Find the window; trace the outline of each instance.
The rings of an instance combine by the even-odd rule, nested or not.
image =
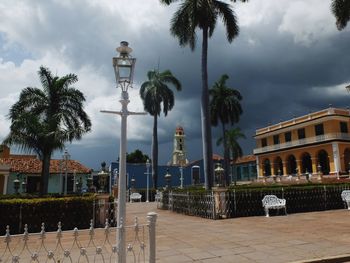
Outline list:
[[[340,129],[341,133],[348,133],[348,127],[346,122],[340,122]]]
[[[324,129],[323,124],[319,124],[315,125],[315,134],[316,136],[323,135],[324,133]]]
[[[298,139],[304,139],[305,137],[305,129],[303,128],[299,129],[298,130]]]
[[[275,145],[278,144],[279,144],[279,135],[274,135],[273,137],[273,141]]]
[[[287,132],[283,135],[285,135],[285,142],[290,142],[291,140],[291,132]]]
[[[261,139],[261,145],[262,147],[266,147],[267,145],[267,140],[268,139],[265,138]]]

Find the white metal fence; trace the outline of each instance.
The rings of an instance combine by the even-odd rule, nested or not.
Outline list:
[[[94,228],[94,223],[92,219],[89,230],[79,230],[76,228],[71,231],[62,231],[60,222],[56,232],[45,232],[45,225],[42,223],[41,233],[28,233],[28,226],[25,225],[23,234],[15,235],[11,235],[9,227],[7,227],[5,235],[0,237],[0,262],[22,263],[23,262],[52,262],[59,263],[68,262],[72,263],[83,262],[118,262],[119,244],[116,244],[116,231],[126,231],[127,249],[127,262],[146,262],[155,263],[156,254],[155,233],[155,226],[157,217],[156,213],[151,212],[147,214],[147,224],[139,224],[137,217],[134,224],[129,226],[111,227],[107,220],[104,228]]]

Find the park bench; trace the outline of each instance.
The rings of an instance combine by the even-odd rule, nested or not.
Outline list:
[[[141,202],[142,195],[139,193],[132,193],[130,196],[130,202],[138,201]]]
[[[349,211],[350,209],[350,190],[343,190],[341,194],[342,201],[344,202],[346,208],[347,205]]]
[[[286,201],[285,199],[281,199],[274,195],[265,195],[263,199],[262,198],[262,203],[263,207],[265,210],[266,217],[269,217],[269,209],[277,209],[279,212],[279,209],[284,209],[285,213],[286,214],[287,214],[286,209]]]

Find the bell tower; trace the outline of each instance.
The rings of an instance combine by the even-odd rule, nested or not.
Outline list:
[[[183,127],[179,126],[177,126],[175,131],[174,140],[174,148],[171,163],[171,165],[179,165],[183,166],[187,164],[188,162],[186,154],[185,140],[185,136]]]

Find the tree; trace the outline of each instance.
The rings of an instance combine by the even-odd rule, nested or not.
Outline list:
[[[235,163],[237,159],[243,155],[243,151],[238,142],[238,139],[242,138],[246,138],[244,134],[242,133],[240,128],[237,127],[226,131],[226,138],[228,147],[232,162]],[[232,173],[234,176],[234,184],[236,185],[237,178],[236,177],[236,173],[235,173],[232,168]],[[218,145],[219,145],[224,142],[223,141],[223,137],[222,137],[218,139],[217,144]]]
[[[229,170],[230,156],[229,149],[227,144],[226,135],[226,127],[225,125],[229,124],[233,125],[233,124],[238,122],[243,111],[240,102],[243,99],[239,91],[232,88],[226,87],[226,82],[229,77],[225,73],[213,86],[213,88],[209,90],[210,98],[211,96],[210,106],[211,124],[214,126],[218,126],[219,122],[222,124],[222,140],[224,151],[224,164],[225,178],[226,184],[229,184]]]
[[[333,13],[336,18],[336,23],[338,30],[341,30],[345,28],[347,24],[350,19],[350,0],[333,0],[332,3],[331,8]]]
[[[11,121],[10,132],[3,143],[7,145],[18,145],[22,150],[36,153],[42,161],[42,165],[40,189],[41,194],[47,194],[48,190],[48,182],[50,170],[50,162],[52,154],[56,150],[62,150],[66,142],[70,142],[81,139],[82,135],[90,130],[91,126],[91,122],[87,114],[83,109],[83,104],[85,98],[82,92],[70,86],[78,81],[77,75],[71,74],[61,77],[53,76],[49,69],[41,66],[38,74],[43,88],[42,90],[34,87],[28,87],[22,90],[18,101],[10,108],[9,117]]]
[[[208,75],[207,66],[208,40],[213,34],[217,23],[218,18],[221,18],[226,28],[226,36],[228,41],[232,42],[234,38],[238,35],[239,31],[235,15],[229,4],[222,1],[214,0],[182,0],[179,8],[172,17],[170,30],[172,35],[178,38],[180,46],[184,46],[189,45],[192,50],[195,49],[197,37],[196,32],[197,27],[202,31],[202,43],[201,66],[202,86],[201,107],[202,140],[203,146],[205,181],[206,189],[211,189],[213,182],[212,142],[211,133],[211,124],[209,106]],[[169,5],[179,0],[160,0],[160,2]],[[244,2],[247,0],[242,0],[240,1]]]
[[[176,90],[181,91],[181,84],[177,78],[172,74],[170,70],[166,70],[160,73],[158,70],[153,70],[148,72],[147,76],[148,80],[141,85],[140,92],[141,97],[143,101],[145,111],[152,115],[154,120],[153,125],[152,153],[152,172],[153,184],[154,188],[157,188],[158,170],[158,146],[157,123],[157,119],[163,110],[164,115],[167,116],[168,112],[174,107],[175,101],[174,93],[168,85],[172,85]]]
[[[141,150],[137,149],[135,151],[129,154],[127,154],[126,159],[127,163],[146,163],[146,162],[149,158],[149,156],[143,153]]]

